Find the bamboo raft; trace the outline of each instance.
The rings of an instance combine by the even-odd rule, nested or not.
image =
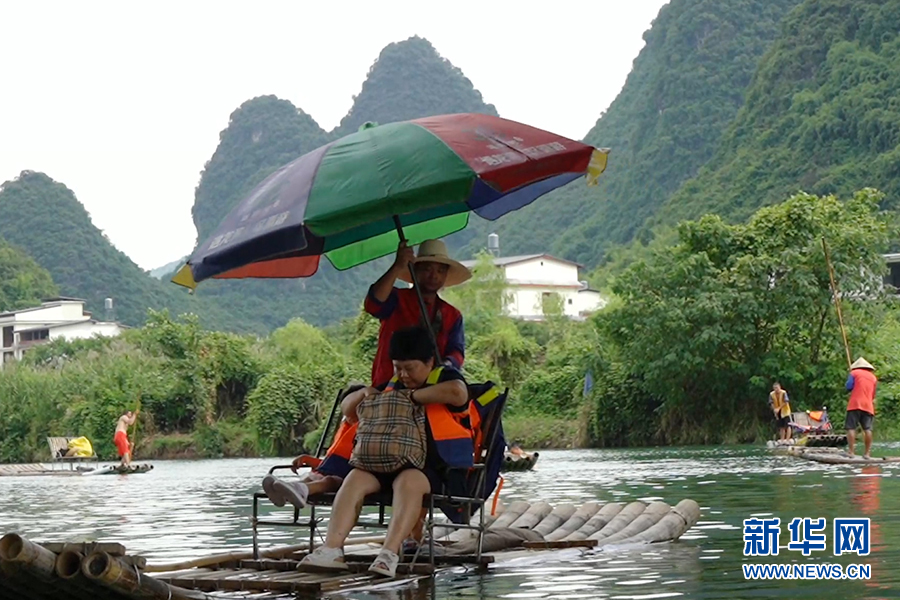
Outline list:
[[[324,594],[372,587],[390,580],[366,572],[384,537],[352,538],[344,549],[349,571],[342,573],[312,573],[297,570],[298,562],[309,551],[306,544],[264,550],[256,561],[250,552],[235,552],[178,563],[149,565],[143,557],[128,555],[121,543],[39,544],[11,532],[0,540],[0,598],[83,600],[210,600],[236,594],[242,599],[311,598]],[[416,563],[404,555],[396,579],[413,581],[432,577],[436,571],[463,564],[476,564],[483,568],[540,551],[569,548],[596,550],[609,547],[675,541],[699,521],[700,509],[695,501],[686,498],[673,507],[663,502],[600,503],[591,501],[581,506],[564,504],[554,507],[546,503],[514,502],[496,516],[486,517],[489,527],[485,533],[480,561],[475,558],[475,531],[435,528],[435,555],[432,560],[420,554]]]
[[[788,455],[807,460],[827,464],[846,464],[875,465],[887,463],[896,463],[900,462],[900,457],[895,456],[889,457],[875,457],[867,459],[861,455],[857,455],[851,456],[844,451],[836,448],[820,447],[778,446],[773,448],[776,453]]]
[[[539,453],[535,452],[530,454],[518,455],[506,452],[501,467],[501,471],[523,471],[533,469],[539,457]]]
[[[846,434],[810,434],[797,438],[792,438],[788,440],[769,440],[766,446],[770,448],[781,447],[836,447],[845,446],[849,443]]]
[[[118,464],[98,467],[84,467],[55,469],[39,463],[21,464],[0,465],[0,477],[7,476],[70,476],[105,475],[116,474],[121,475],[145,473],[154,469],[152,464],[133,464],[127,467]]]

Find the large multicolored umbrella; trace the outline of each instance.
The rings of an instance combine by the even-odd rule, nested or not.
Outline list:
[[[452,114],[378,126],[367,124],[359,131],[317,149],[280,168],[257,186],[221,223],[212,236],[201,244],[172,281],[191,288],[207,278],[283,278],[308,277],[316,272],[322,254],[340,271],[395,252],[401,235],[413,245],[428,239],[442,237],[466,227],[470,211],[491,220],[529,204],[540,196],[585,174],[592,185],[606,168],[608,150],[603,150],[516,122],[483,114]]]

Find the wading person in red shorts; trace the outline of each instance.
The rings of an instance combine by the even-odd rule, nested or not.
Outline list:
[[[120,417],[117,422],[114,438],[114,443],[117,447],[118,453],[121,459],[121,465],[126,466],[130,465],[133,445],[128,439],[127,432],[127,428],[135,423],[138,412],[128,411]]]

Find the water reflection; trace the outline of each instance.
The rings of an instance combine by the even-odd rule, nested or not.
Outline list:
[[[661,500],[673,505],[684,498],[694,498],[702,508],[700,522],[676,543],[647,546],[608,546],[596,551],[573,549],[538,553],[492,566],[488,574],[458,568],[416,585],[388,583],[376,591],[348,593],[345,598],[414,600],[455,597],[485,600],[524,598],[568,599],[585,598],[635,599],[664,598],[813,598],[820,600],[900,596],[900,578],[893,566],[900,557],[900,486],[895,465],[840,466],[812,463],[750,447],[706,447],[543,452],[535,471],[505,474],[503,502],[543,500],[555,505],[563,502]],[[0,532],[17,531],[40,541],[117,540],[155,562],[181,560],[250,546],[251,495],[273,460],[224,460],[216,461],[159,461],[150,473],[128,477],[40,478],[32,477],[0,478]],[[831,518],[865,516],[873,519],[871,557],[834,557],[829,550],[806,558],[798,552],[783,551],[771,560],[743,558],[742,521],[750,516],[779,516],[785,524],[795,517]],[[867,582],[829,581],[745,581],[740,566],[746,562],[806,562],[871,563],[872,579]],[[302,541],[302,531],[269,528],[263,532],[263,548]],[[879,446],[883,453],[898,453],[900,443]],[[782,547],[787,544],[787,529],[783,528]]]

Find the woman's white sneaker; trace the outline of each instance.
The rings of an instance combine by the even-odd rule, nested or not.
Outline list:
[[[307,568],[311,568],[329,570],[348,570],[343,551],[341,548],[331,548],[324,546],[320,546],[301,560],[298,566],[298,570],[304,570]]]

